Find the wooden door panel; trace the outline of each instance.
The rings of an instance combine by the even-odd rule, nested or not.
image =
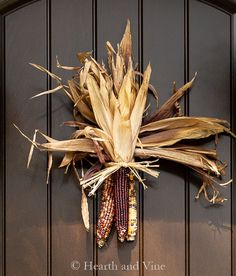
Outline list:
[[[46,121],[46,98],[39,99],[38,102],[29,100],[36,91],[46,90],[46,75],[40,74],[27,63],[32,62],[39,63],[45,66],[45,37],[45,1],[40,1],[17,11],[7,16],[5,20],[6,36],[5,44],[6,48],[5,53],[6,64],[5,71],[5,101],[6,105],[5,114],[5,141],[6,145],[5,160],[5,219],[6,229],[5,240],[6,270],[3,275],[45,275],[47,270],[47,187],[45,183],[46,156],[36,151],[33,160],[33,165],[26,171],[27,157],[27,153],[30,147],[29,143],[19,135],[18,131],[14,128],[13,123],[17,124],[26,133],[31,136],[35,127],[39,128],[45,131]]]
[[[225,119],[229,122],[231,117],[230,112],[231,91],[230,82],[230,49],[231,45],[230,30],[230,16],[222,12],[195,1],[190,1],[189,33],[190,33],[189,47],[190,67],[190,76],[197,70],[198,76],[195,85],[189,97],[189,113],[194,116],[200,116],[219,117]],[[190,274],[194,276],[201,275],[231,275],[231,200],[230,187],[221,189],[222,195],[228,199],[223,205],[219,207],[210,206],[202,199],[195,203],[194,197],[199,187],[199,179],[195,180],[191,179],[190,186],[190,257]],[[231,156],[230,137],[221,136],[218,148],[220,158],[229,164],[226,172],[226,176],[222,179],[226,181],[231,177],[230,172]],[[207,261],[208,265],[203,265]],[[213,143],[210,144],[214,147]]]
[[[89,233],[86,232],[82,221],[81,212],[81,190],[70,168],[66,176],[63,169],[58,169],[62,156],[55,154],[55,159],[51,182],[51,205],[52,227],[51,245],[52,247],[52,274],[60,276],[65,275],[75,275],[76,272],[71,268],[71,262],[75,260],[82,264],[86,261],[93,261],[93,200],[89,199],[91,228]],[[73,72],[56,68],[56,55],[61,64],[79,65],[79,62],[76,57],[77,51],[87,51],[92,50],[92,1],[80,0],[67,1],[61,0],[51,0],[51,27],[50,34],[51,44],[51,63],[52,71],[61,76],[64,81],[72,77]],[[74,129],[61,125],[63,122],[73,120],[71,113],[73,107],[70,100],[66,98],[64,92],[53,95],[51,103],[51,135],[59,139],[68,139],[74,130]],[[83,275],[92,275],[93,271],[83,271]],[[52,83],[54,88],[56,83]]]
[[[164,265],[166,271],[160,271],[159,274],[172,275],[185,275],[185,170],[179,166],[172,163],[160,162],[160,175],[158,180],[157,180],[145,174],[146,182],[149,188],[144,192],[143,213],[143,246],[144,254],[143,258],[146,263],[151,262]],[[185,70],[184,63],[184,42],[184,1],[180,0],[170,2],[161,0],[155,1],[144,1],[143,12],[143,57],[145,66],[150,60],[152,67],[152,76],[151,80],[159,94],[159,106],[171,96],[173,87],[174,80],[179,88],[184,82],[184,74]],[[144,265],[144,275],[156,275],[157,271],[146,270]]]
[[[60,0],[22,1],[11,0],[8,5],[0,2],[1,24],[1,101],[0,106],[2,113],[0,124],[1,128],[1,188],[2,208],[0,226],[2,230],[1,240],[2,268],[0,275],[103,275],[143,275],[147,276],[158,275],[183,276],[234,275],[234,228],[234,188],[221,188],[222,194],[229,199],[222,206],[210,207],[203,197],[196,202],[194,197],[202,180],[181,166],[168,162],[160,161],[160,176],[158,180],[143,174],[149,188],[145,191],[139,186],[137,196],[139,204],[139,228],[136,242],[122,244],[118,242],[114,229],[108,242],[103,249],[98,249],[94,236],[98,214],[100,196],[89,199],[91,229],[89,233],[85,232],[80,212],[81,192],[71,170],[65,176],[63,169],[58,170],[62,155],[54,154],[53,171],[48,185],[46,185],[47,154],[35,151],[30,169],[26,170],[27,155],[30,145],[17,131],[12,125],[13,121],[31,137],[35,128],[39,129],[58,139],[67,139],[74,129],[60,125],[71,118],[72,105],[62,92],[46,97],[29,100],[32,95],[57,85],[44,74],[29,66],[29,62],[41,64],[61,76],[66,81],[73,74],[56,68],[56,55],[61,64],[72,65],[78,64],[76,57],[78,51],[92,50],[95,57],[106,62],[106,52],[105,43],[108,39],[115,46],[120,41],[127,19],[130,18],[133,37],[134,59],[143,71],[150,60],[152,67],[152,83],[159,92],[159,106],[171,95],[173,81],[180,86],[198,72],[194,87],[189,95],[182,102],[183,112],[195,116],[219,117],[234,123],[235,110],[233,106],[235,80],[233,72],[233,14],[236,10],[236,6],[231,1],[163,0],[132,0],[128,1],[102,0]],[[221,137],[218,147],[220,158],[229,164],[223,182],[232,177],[235,169],[235,154],[232,141],[227,137]],[[83,267],[90,262],[94,264],[114,264],[114,270],[96,270]],[[150,111],[155,108],[155,101],[150,96],[151,104]],[[158,270],[152,264],[162,265],[164,271]],[[128,265],[127,271],[122,270],[122,265]]]

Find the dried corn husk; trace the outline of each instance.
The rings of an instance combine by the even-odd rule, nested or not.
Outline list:
[[[63,90],[72,103],[74,120],[64,123],[76,129],[68,140],[58,141],[36,130],[32,140],[17,128],[20,132],[32,144],[28,159],[28,166],[31,160],[34,148],[49,152],[48,175],[51,169],[52,159],[52,152],[66,152],[60,166],[68,169],[71,163],[75,166],[76,161],[83,158],[96,157],[99,163],[93,166],[85,176],[78,180],[82,188],[82,213],[86,230],[89,226],[89,218],[87,200],[85,189],[89,191],[89,195],[94,195],[99,187],[114,175],[128,170],[146,187],[139,173],[140,170],[156,178],[160,175],[156,169],[157,165],[153,162],[151,158],[157,159],[162,158],[182,164],[189,167],[202,176],[203,182],[196,197],[203,193],[208,201],[212,203],[223,202],[218,189],[221,184],[216,181],[224,172],[225,165],[218,159],[216,150],[190,144],[195,140],[203,140],[209,137],[215,137],[221,134],[228,134],[235,137],[225,120],[213,118],[181,116],[180,98],[191,89],[196,78],[196,73],[192,80],[178,89],[174,83],[173,92],[169,99],[152,114],[144,120],[144,114],[147,107],[147,96],[150,91],[154,96],[158,105],[158,94],[150,82],[151,72],[151,64],[148,65],[144,73],[138,72],[133,64],[132,55],[132,42],[130,24],[128,20],[123,38],[115,51],[110,42],[106,43],[108,58],[108,68],[91,57],[91,52],[78,53],[77,57],[83,66],[61,66],[57,60],[57,66],[66,70],[73,70],[75,74],[72,79],[68,81],[68,85],[62,84],[62,79],[41,66],[32,64],[36,68],[46,73],[58,83],[55,88],[39,93],[36,97],[54,93]],[[121,198],[125,203],[129,204],[129,210],[122,215],[116,214],[118,218],[117,227],[119,239],[123,241],[125,237],[129,240],[134,240],[137,229],[137,212],[134,185],[132,179],[129,189],[129,198],[127,187],[122,184],[123,194],[119,194],[119,189],[115,192],[117,199]],[[37,143],[37,134],[41,134],[46,139],[45,143]],[[107,237],[102,236],[98,233],[102,244]],[[137,158],[146,159],[138,162]],[[118,203],[116,210],[121,209]],[[141,76],[141,84],[137,76]],[[126,218],[129,211],[129,220]],[[211,190],[213,195],[209,196]]]

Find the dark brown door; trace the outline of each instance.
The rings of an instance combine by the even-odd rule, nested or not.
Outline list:
[[[59,139],[67,138],[72,130],[61,126],[62,121],[71,120],[70,105],[62,94],[30,100],[31,96],[55,85],[45,75],[33,69],[28,63],[32,62],[43,65],[66,79],[70,75],[56,68],[56,54],[63,64],[76,65],[76,51],[92,50],[99,60],[105,59],[105,41],[110,40],[114,45],[119,41],[128,18],[131,20],[133,37],[134,58],[143,68],[150,60],[153,67],[152,82],[159,92],[161,103],[170,96],[173,80],[179,86],[193,76],[194,72],[198,72],[196,83],[190,94],[183,103],[186,114],[201,116],[219,117],[228,120],[233,127],[235,123],[234,30],[236,5],[231,1],[209,1],[185,0],[118,0],[43,0],[39,1],[2,1],[1,8],[1,152],[1,196],[2,204],[0,224],[1,228],[1,275],[14,276],[50,275],[57,276],[80,275],[120,275],[216,276],[226,276],[235,275],[235,198],[235,187],[222,188],[222,192],[229,200],[221,206],[210,206],[202,198],[196,202],[194,198],[200,184],[200,180],[180,166],[167,162],[161,162],[160,175],[158,181],[146,176],[149,189],[144,192],[141,187],[138,194],[139,204],[139,231],[137,239],[134,243],[119,244],[114,232],[105,248],[97,249],[93,235],[94,227],[87,234],[83,226],[80,211],[80,190],[70,172],[65,176],[63,170],[57,169],[61,156],[55,155],[52,177],[46,186],[46,171],[47,161],[45,153],[35,152],[30,169],[26,170],[27,154],[30,146],[28,142],[21,137],[12,124],[15,123],[31,136],[35,127]],[[221,159],[229,163],[225,179],[232,178],[235,173],[235,148],[229,137],[221,137],[218,147]],[[97,213],[98,199],[90,199],[91,224],[95,225]],[[90,267],[97,264],[101,266]]]

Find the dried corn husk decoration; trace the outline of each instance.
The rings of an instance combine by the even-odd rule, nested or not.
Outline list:
[[[81,66],[62,66],[57,60],[57,66],[62,69],[75,71],[74,77],[66,84],[62,84],[62,79],[41,66],[32,63],[33,66],[49,75],[58,84],[55,88],[41,93],[33,97],[56,93],[61,89],[73,104],[72,114],[75,120],[63,123],[76,129],[68,140],[58,141],[36,130],[32,140],[18,129],[25,138],[29,140],[32,145],[28,160],[29,165],[34,148],[49,152],[49,163],[48,172],[50,172],[53,152],[64,152],[65,156],[60,166],[68,169],[70,165],[76,166],[77,161],[85,158],[94,157],[98,160],[79,181],[83,191],[82,209],[83,219],[87,230],[88,228],[88,207],[85,192],[92,196],[103,185],[102,202],[98,220],[97,237],[98,246],[102,247],[109,235],[114,217],[119,240],[134,240],[137,232],[137,205],[133,176],[146,187],[139,173],[141,171],[157,178],[160,174],[156,169],[156,161],[161,158],[177,162],[191,168],[203,177],[203,183],[196,197],[203,193],[208,201],[212,203],[223,202],[225,198],[221,198],[218,187],[230,183],[218,183],[217,179],[224,173],[225,165],[218,159],[216,150],[191,145],[191,141],[219,135],[223,133],[235,136],[230,130],[227,122],[223,120],[214,118],[182,116],[179,101],[192,87],[196,77],[178,89],[174,83],[172,96],[152,114],[144,119],[143,118],[147,104],[147,95],[149,91],[158,99],[157,92],[150,83],[151,67],[149,63],[143,73],[137,72],[134,68],[132,57],[132,43],[130,27],[130,22],[128,21],[124,35],[116,51],[110,42],[106,43],[108,58],[108,67],[98,62],[91,55],[91,51],[77,54]],[[37,137],[40,133],[47,142],[43,143],[37,142]],[[141,84],[137,78],[141,78]]]

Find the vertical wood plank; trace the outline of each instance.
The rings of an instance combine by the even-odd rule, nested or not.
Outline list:
[[[144,193],[144,257],[144,261],[148,268],[143,266],[144,275],[170,275],[185,275],[185,195],[184,168],[173,163],[160,161],[160,174],[159,179],[155,179],[145,174],[146,183],[149,188]],[[152,72],[151,82],[156,88],[159,94],[159,107],[172,93],[172,85],[175,80],[178,88],[183,85],[184,79],[184,0],[166,1],[162,0],[154,1],[148,0],[143,2],[143,45],[144,67],[151,60]],[[151,264],[156,264],[163,265],[164,271],[152,269]]]
[[[236,133],[236,110],[235,106],[236,98],[236,75],[235,77],[236,69],[236,17],[234,13],[231,17],[231,48],[232,46],[231,55],[232,53],[231,59],[232,65],[231,78],[232,78],[231,82],[232,86],[231,97],[231,123],[233,132]],[[236,219],[236,206],[235,202],[236,196],[236,192],[235,181],[233,181],[233,185],[231,187],[231,214],[232,218],[231,222],[232,232],[232,242],[231,240],[232,246],[232,275],[236,275]],[[232,179],[235,180],[236,174],[236,140],[232,138],[232,147],[231,151],[232,155],[231,166]]]
[[[35,151],[31,168],[26,170],[27,155],[30,147],[29,143],[19,133],[13,126],[14,122],[30,136],[32,135],[35,128],[45,131],[46,125],[46,102],[44,97],[35,101],[30,101],[29,98],[37,92],[45,90],[46,86],[46,79],[45,75],[32,68],[28,63],[34,62],[45,66],[45,1],[40,1],[18,10],[6,17],[6,69],[5,73],[6,77],[6,119],[5,123],[6,129],[6,173],[6,180],[5,184],[6,196],[5,200],[6,204],[6,275],[38,275],[42,276],[47,274],[47,195],[46,176],[45,172],[46,166],[46,160],[45,155]]]
[[[51,188],[52,206],[52,275],[76,275],[78,272],[81,275],[92,275],[93,271],[89,270],[84,270],[84,263],[93,260],[93,225],[91,225],[91,229],[89,233],[86,232],[82,221],[80,204],[81,198],[81,193],[80,188],[74,177],[72,171],[68,171],[68,175],[64,175],[64,169],[57,168],[61,160],[62,155],[55,156],[54,168],[52,176]],[[56,54],[61,64],[72,65],[78,65],[79,63],[76,57],[76,53],[80,51],[90,51],[92,47],[92,1],[80,0],[73,0],[69,1],[63,0],[52,0],[51,5],[52,14],[51,23],[51,39],[52,47],[51,51],[52,61],[52,71],[63,77],[64,82],[72,77],[73,73],[56,68]],[[74,130],[72,128],[61,126],[62,122],[73,120],[72,111],[73,106],[62,91],[53,95],[52,100],[52,136],[58,139],[68,139]],[[93,222],[92,200],[89,198],[90,212],[90,222]],[[74,264],[74,271],[71,267],[71,262],[75,260],[80,262],[81,266],[77,272],[78,262]]]
[[[190,0],[190,7],[189,27],[190,33],[189,49],[190,53],[190,76],[197,70],[198,76],[195,85],[190,95],[190,115],[197,116],[205,116],[222,118],[230,121],[230,20],[230,16],[222,12],[195,0]],[[202,180],[192,178],[190,189],[190,272],[192,276],[196,275],[231,275],[231,227],[230,223],[231,217],[230,204],[231,198],[230,191],[230,187],[221,190],[223,196],[229,199],[221,206],[210,206],[205,202],[203,197],[196,203],[194,197]],[[222,136],[217,147],[219,153],[219,157],[230,165],[230,138]],[[227,181],[230,177],[229,166],[226,171],[226,176],[222,179]]]
[[[107,62],[106,48],[105,45],[106,41],[110,41],[115,48],[121,39],[128,19],[130,18],[133,43],[134,62],[138,62],[138,1],[136,0],[127,1],[123,0],[119,1],[97,0],[97,52],[98,60],[101,61]],[[97,249],[97,264],[109,264],[113,262],[115,265],[113,271],[98,271],[98,275],[106,276],[107,275],[138,275],[139,250],[139,239],[138,235],[135,242],[126,242],[123,244],[118,241],[114,226],[111,236],[109,237],[108,246],[105,245],[103,249]],[[134,270],[132,270],[128,267],[127,271],[122,270],[122,265],[136,265]]]
[[[0,91],[1,95],[0,106],[1,113],[0,124],[0,157],[1,155],[0,162],[0,177],[1,181],[0,192],[0,200],[1,204],[0,211],[0,249],[1,247],[0,256],[0,269],[1,267],[0,275],[3,276],[4,274],[5,264],[4,266],[5,258],[5,222],[4,224],[5,216],[5,197],[4,199],[5,191],[5,136],[5,93],[4,88],[5,80],[4,82],[5,58],[4,40],[5,28],[5,24],[4,26],[5,20],[4,18],[1,14],[0,19],[0,65],[1,63],[0,70]]]

